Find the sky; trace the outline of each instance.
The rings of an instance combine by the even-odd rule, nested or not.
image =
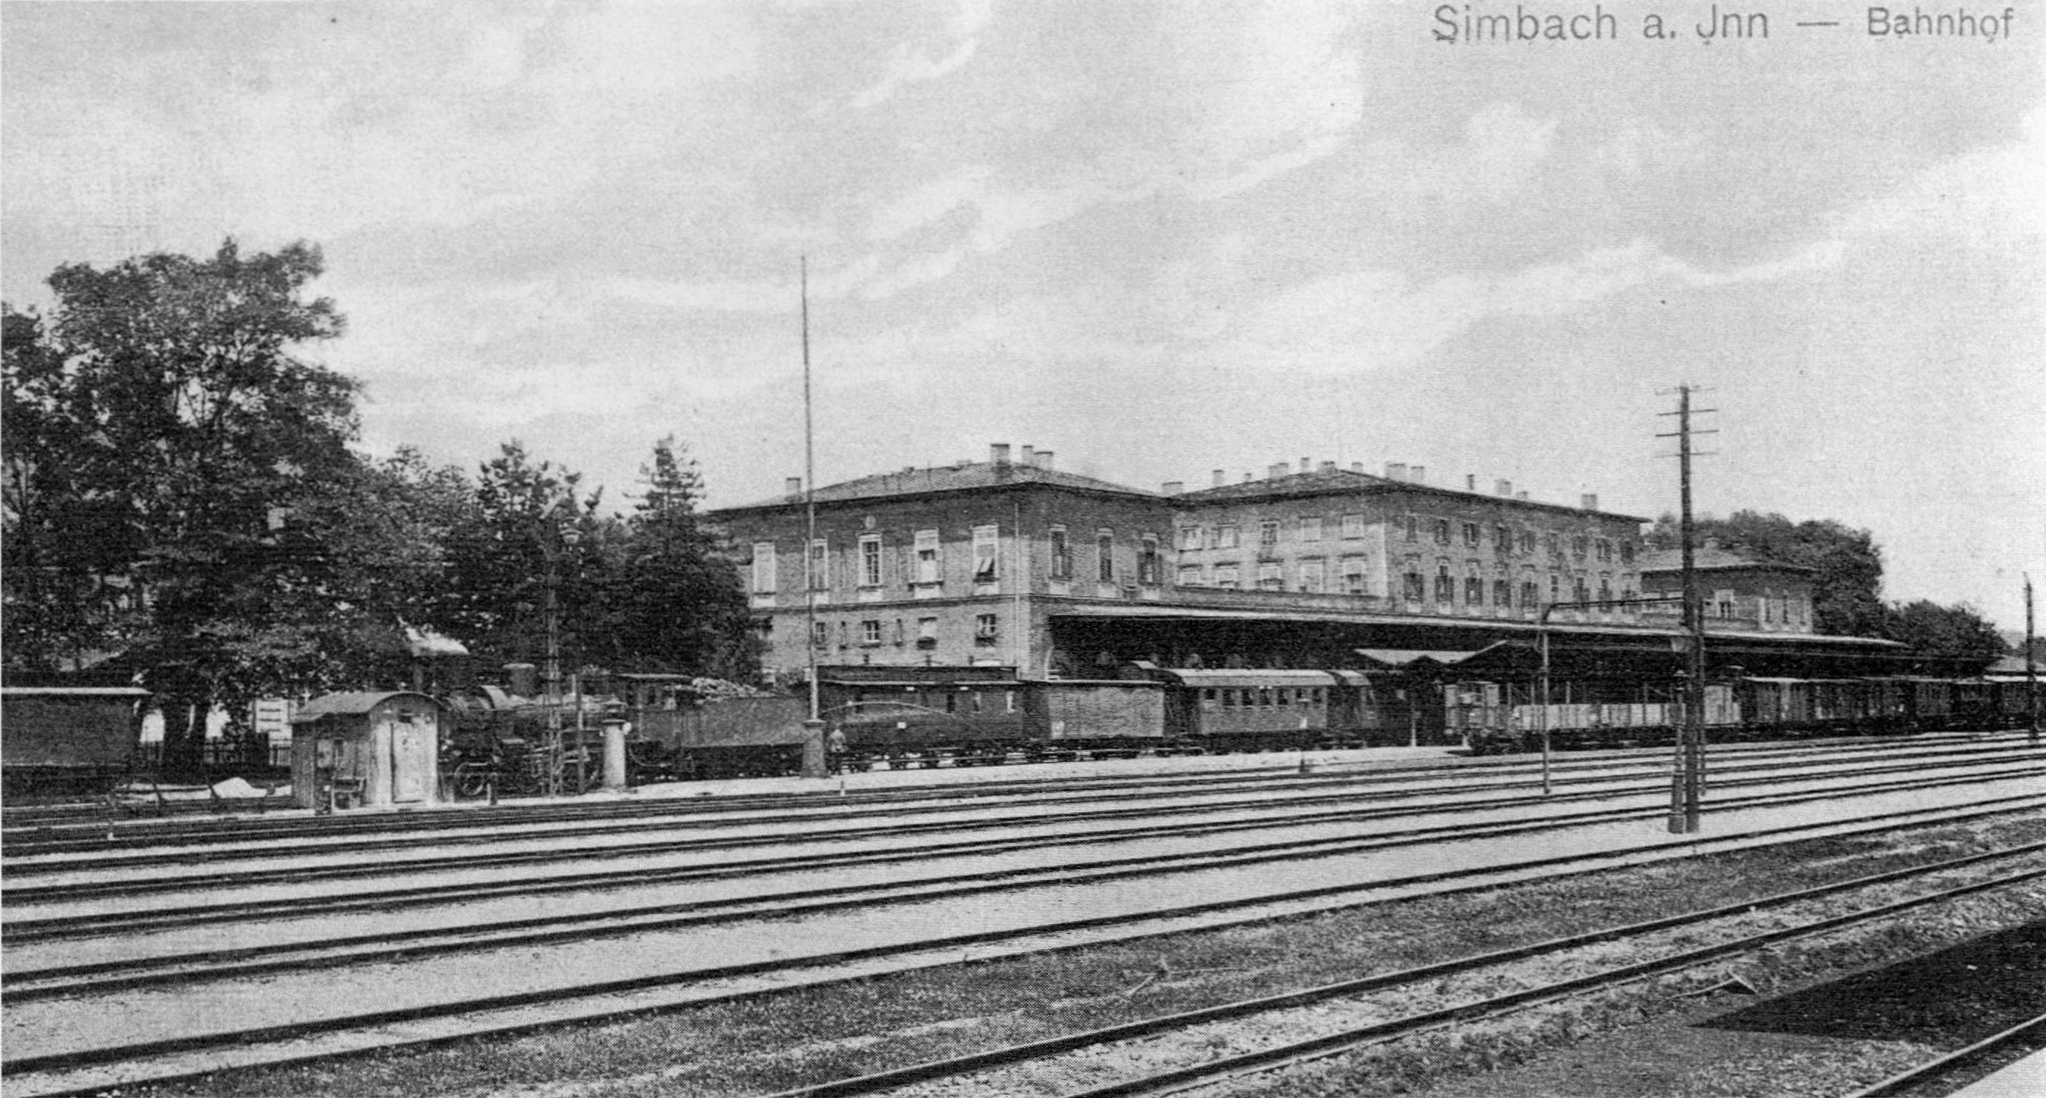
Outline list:
[[[1509,479],[1534,497],[1654,517],[1677,507],[1673,387],[1705,386],[1695,498],[1701,513],[1754,509],[1872,529],[1886,556],[1886,598],[1971,602],[2005,628],[2023,627],[2021,572],[2046,580],[2046,3],[2018,3],[2008,37],[1872,35],[1863,6],[1816,0],[1739,7],[1768,19],[1767,36],[1701,38],[1712,4],[1610,0],[1610,38],[1559,42],[1464,39],[1463,16],[1515,12],[1498,2],[1021,3],[6,3],[0,14],[0,291],[17,308],[46,305],[51,270],[160,250],[207,255],[231,234],[248,250],[315,242],[348,333],[308,354],[364,383],[361,447],[377,455],[407,444],[472,471],[510,438],[627,500],[656,439],[672,433],[700,463],[712,506],[768,499],[804,470],[800,266],[807,262],[818,481],[986,456],[995,441],[1055,450],[1059,467],[1147,489],[1308,459],[1425,465],[1437,485]],[[1595,8],[1522,2],[1530,15],[1593,13]]]

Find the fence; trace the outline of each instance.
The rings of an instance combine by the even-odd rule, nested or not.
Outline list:
[[[202,746],[202,763],[208,770],[241,771],[272,769],[288,770],[290,766],[291,741],[276,741],[263,737],[252,739],[208,739]],[[147,768],[160,768],[163,758],[163,742],[158,740],[140,742],[136,758],[138,767]]]

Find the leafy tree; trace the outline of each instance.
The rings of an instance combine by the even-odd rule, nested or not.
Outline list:
[[[601,490],[582,495],[581,475],[544,460],[535,463],[517,439],[502,444],[499,455],[482,465],[474,489],[474,507],[448,531],[448,585],[437,616],[450,634],[464,640],[482,657],[539,663],[544,659],[546,635],[546,587],[551,574],[556,583],[557,620],[565,667],[588,659],[591,638],[601,643],[605,592],[621,535],[616,520],[599,516]]]
[[[24,662],[52,663],[56,638],[126,647],[165,708],[165,768],[174,778],[198,775],[205,714],[216,700],[239,699],[276,686],[281,668],[304,659],[308,641],[279,626],[305,613],[319,588],[305,582],[306,562],[280,550],[277,520],[354,468],[355,382],[297,355],[300,347],[340,336],[344,321],[331,300],[303,296],[323,267],[319,250],[303,243],[246,257],[231,238],[208,260],[158,253],[104,268],[66,263],[48,279],[56,300],[47,321],[8,316],[9,558],[33,560],[32,583],[128,585],[128,616],[100,613],[85,621],[34,614]],[[23,590],[28,605],[48,610],[49,590]],[[12,435],[17,422],[26,428],[18,448]]]
[[[1815,568],[1813,605],[1815,628],[1822,633],[1859,636],[1883,636],[1888,615],[1880,596],[1882,573],[1881,552],[1869,531],[1853,529],[1831,519],[1794,522],[1780,514],[1742,510],[1725,519],[1705,517],[1694,520],[1698,542],[1714,537],[1723,548],[1767,561]],[[1649,533],[1650,543],[1660,549],[1680,548],[1680,528],[1675,516],[1664,514]]]
[[[618,670],[704,674],[740,681],[752,678],[758,661],[745,595],[715,533],[701,522],[698,510],[703,488],[697,467],[668,435],[654,445],[651,465],[640,468],[644,491],[628,521],[620,586],[614,586],[612,602]]]
[[[1920,654],[1933,657],[1991,662],[2004,654],[2006,645],[1998,630],[1967,602],[1944,607],[1927,599],[1889,606],[1884,636],[1908,645]]]

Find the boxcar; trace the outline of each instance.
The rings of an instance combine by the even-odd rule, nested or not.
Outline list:
[[[88,792],[103,789],[130,770],[138,745],[140,726],[135,710],[150,693],[139,688],[112,686],[11,686],[0,687],[0,756],[4,756],[4,788],[7,795]]]

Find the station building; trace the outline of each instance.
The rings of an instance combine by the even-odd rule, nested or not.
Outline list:
[[[803,484],[791,477],[781,498],[716,511],[743,577],[770,670],[792,678],[807,666],[1000,667],[1022,680],[1104,677],[1135,659],[1170,667],[1359,667],[1429,656],[1430,667],[1506,642],[1531,651],[1538,635],[1549,639],[1563,673],[1639,675],[1644,663],[1677,667],[1684,639],[1675,608],[1628,605],[1634,596],[1675,591],[1681,579],[1663,555],[1644,550],[1643,518],[1604,510],[1587,494],[1574,506],[1532,500],[1506,482],[1435,485],[1421,466],[1387,465],[1382,474],[1303,459],[1189,491],[1178,481],[1151,492],[1057,469],[1052,452],[995,444],[985,460],[875,474],[815,489],[816,537],[808,537]],[[1714,548],[1702,552],[1714,660],[1750,671],[1802,675],[1861,673],[1900,650],[1892,642],[1812,634],[1809,570],[1744,559]]]

